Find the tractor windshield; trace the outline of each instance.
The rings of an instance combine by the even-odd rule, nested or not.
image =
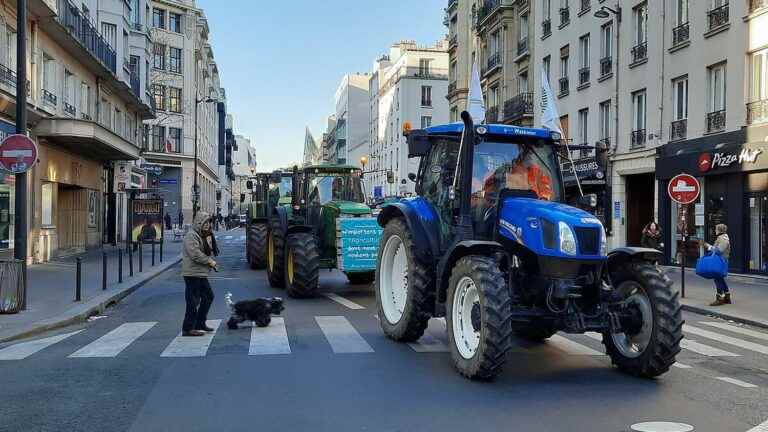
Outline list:
[[[311,176],[308,183],[309,201],[316,203],[324,204],[331,201],[351,201],[361,203],[365,201],[361,180],[359,173],[355,173],[351,174],[347,173],[340,174],[328,173],[320,173]]]
[[[282,176],[280,183],[271,183],[269,187],[270,187],[270,192],[275,193],[275,191],[279,192],[279,197],[284,197],[291,196],[292,190],[292,177],[288,176]]]
[[[475,146],[472,185],[472,200],[495,201],[502,189],[533,192],[540,200],[559,201],[562,196],[561,186],[559,180],[557,158],[554,147],[547,145],[537,145],[532,142],[525,143],[482,141]]]

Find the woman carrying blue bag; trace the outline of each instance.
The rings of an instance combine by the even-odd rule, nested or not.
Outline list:
[[[729,288],[725,280],[727,274],[728,262],[731,249],[730,240],[727,231],[727,226],[724,224],[719,224],[715,226],[716,238],[713,246],[705,242],[705,248],[714,254],[719,256],[724,262],[725,273],[721,276],[719,275],[713,278],[716,290],[716,296],[715,301],[710,304],[710,306],[718,306],[732,303]]]

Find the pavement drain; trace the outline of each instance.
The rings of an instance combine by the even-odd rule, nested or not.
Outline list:
[[[681,423],[673,422],[645,422],[634,424],[630,427],[631,431],[640,432],[693,432],[694,428],[693,426]]]

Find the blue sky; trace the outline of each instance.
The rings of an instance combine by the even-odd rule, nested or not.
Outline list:
[[[301,160],[305,126],[309,126],[315,137],[320,139],[325,126],[325,118],[335,110],[333,96],[343,74],[350,72],[369,72],[376,56],[387,52],[391,44],[402,39],[414,39],[420,44],[430,44],[444,36],[447,30],[441,23],[446,0],[306,0],[280,1],[251,0],[197,0],[199,6],[205,10],[211,31],[210,36],[223,84],[227,91],[229,112],[235,115],[235,132],[250,137],[256,146],[259,170],[269,170]]]

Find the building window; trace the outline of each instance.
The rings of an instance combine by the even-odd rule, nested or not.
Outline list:
[[[603,77],[612,73],[612,55],[613,33],[613,23],[606,23],[601,28],[600,51],[600,76]]]
[[[644,3],[634,8],[633,12],[634,34],[635,43],[631,51],[633,64],[645,61],[647,58],[647,4]]]
[[[688,76],[672,80],[673,104],[673,119],[670,131],[670,140],[675,141],[685,139],[687,136],[688,99]]]
[[[432,116],[421,116],[421,128],[424,129],[430,127],[432,124]]]
[[[153,90],[153,95],[155,102],[156,109],[161,110],[166,110],[166,86],[158,84],[155,84],[152,86]]]
[[[578,127],[579,133],[579,144],[584,145],[588,144],[588,108],[585,108],[578,111],[578,119],[579,123]]]
[[[767,81],[768,75],[768,49],[751,54],[750,63],[749,102],[747,106],[747,124],[768,121],[768,85]]]
[[[432,60],[433,59],[429,59],[423,58],[419,60],[419,76],[426,77],[430,76],[430,68]]]
[[[560,59],[560,68],[559,91],[559,96],[561,97],[566,96],[569,92],[569,80],[568,76],[569,72],[569,46],[567,45],[561,48]]]
[[[605,144],[609,144],[610,130],[610,124],[611,100],[607,100],[600,103],[599,108],[599,137],[601,141]]]
[[[182,88],[169,87],[169,111],[179,113],[182,111]]]
[[[91,91],[90,87],[87,83],[83,82],[80,88],[80,111],[83,119],[87,120],[91,120],[91,109],[90,111],[91,103]]]
[[[117,50],[117,26],[114,24],[104,22],[101,26],[102,35],[106,41],[113,49]]]
[[[169,13],[169,30],[176,33],[181,33],[181,22],[182,18],[180,14],[176,13]]]
[[[518,74],[518,94],[526,93],[529,91],[529,87],[528,72],[524,71]]]
[[[153,67],[161,70],[165,70],[166,62],[166,45],[162,44],[155,43],[153,46]]]
[[[707,115],[707,132],[709,133],[721,131],[725,129],[726,115],[726,64],[722,63],[708,68],[708,77],[709,81],[708,90],[708,107],[709,111]]]
[[[3,50],[0,62],[9,69],[15,71],[16,69],[16,32],[9,28],[6,28],[4,32],[0,34],[3,38],[2,45]]]
[[[74,75],[69,71],[65,69],[65,75],[63,85],[64,85],[63,94],[62,94],[64,101],[64,112],[72,116],[76,116],[76,102],[77,88],[76,79]]]
[[[169,71],[175,73],[182,74],[182,49],[174,47],[169,47]]]
[[[580,37],[579,42],[579,55],[580,59],[579,80],[579,85],[584,85],[589,83],[590,76],[589,78],[590,52],[590,36],[591,35],[587,34]]]
[[[644,147],[646,139],[646,89],[632,93],[632,102],[633,106],[632,115],[632,128],[633,128],[631,137],[630,148]]]
[[[168,151],[175,153],[181,153],[182,151],[181,143],[182,143],[182,128],[168,127],[168,135],[169,147]]]
[[[153,8],[153,27],[158,28],[164,29],[166,28],[165,21],[165,10],[160,9],[156,8]]]
[[[545,74],[548,82],[551,82],[550,76],[551,62],[551,57],[552,56],[548,55],[547,56],[543,58],[543,63],[542,63]]]
[[[430,86],[422,86],[421,89],[421,106],[426,107],[431,107],[432,105],[432,87]]]
[[[676,24],[679,26],[689,22],[688,12],[689,14],[689,0],[677,0],[676,9]]]
[[[136,29],[141,23],[141,12],[139,9],[139,0],[131,0],[130,4],[131,8],[131,12],[130,15],[131,19],[131,23]]]
[[[452,123],[458,121],[458,108],[456,107],[452,107],[450,110],[450,122]]]
[[[518,56],[528,51],[529,27],[529,17],[528,13],[523,13],[520,17],[518,45]]]
[[[154,125],[152,128],[152,151],[157,152],[163,152],[164,150],[165,130],[165,126]]]

